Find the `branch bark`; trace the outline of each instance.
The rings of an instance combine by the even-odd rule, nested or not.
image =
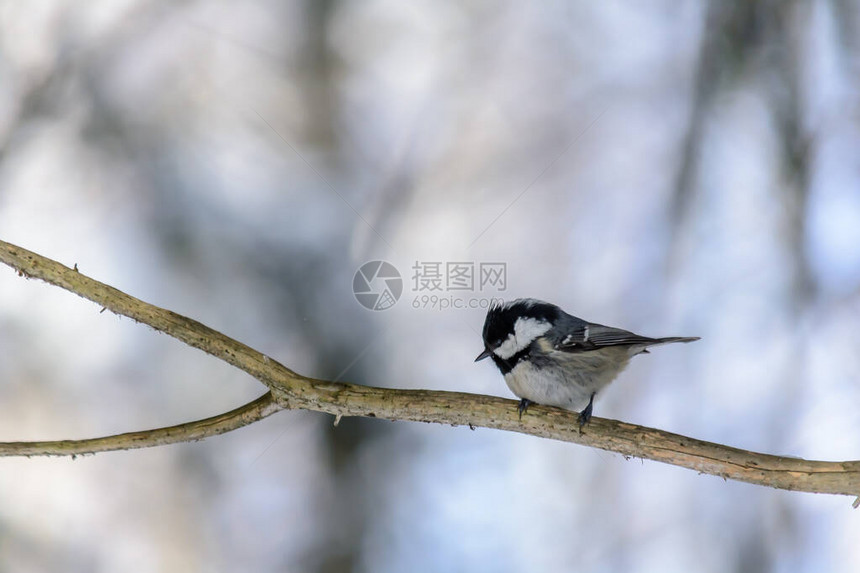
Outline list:
[[[522,420],[518,419],[515,401],[489,396],[462,393],[420,390],[387,389],[321,380],[300,375],[267,356],[198,322],[139,300],[50,259],[0,240],[0,261],[18,270],[20,275],[40,279],[80,295],[113,312],[146,324],[231,364],[256,378],[270,389],[272,403],[258,410],[259,418],[279,408],[298,408],[328,413],[337,416],[359,416],[492,428],[564,441],[671,464],[722,477],[781,489],[833,494],[860,495],[860,461],[827,462],[757,453],[613,420],[594,418],[580,433],[575,413],[555,408],[533,406]],[[92,452],[95,441],[86,440],[81,442],[32,442],[29,446],[0,444],[0,455],[54,455]],[[167,432],[179,442],[182,433],[170,434],[171,428],[157,430],[124,435],[136,438],[100,438],[114,444],[159,445]],[[185,439],[198,439],[206,436],[191,432],[190,426],[203,424],[217,417],[172,428],[188,427]],[[232,412],[237,412],[265,398],[270,394]],[[225,422],[220,431],[232,429]]]

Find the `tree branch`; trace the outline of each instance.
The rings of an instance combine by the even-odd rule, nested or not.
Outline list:
[[[228,432],[250,424],[282,409],[273,398],[270,391],[255,400],[228,412],[204,419],[173,426],[91,439],[73,440],[18,442],[0,442],[0,456],[43,456],[78,455],[117,450],[127,450],[200,440],[207,437]]]
[[[297,374],[269,357],[200,323],[167,310],[150,305],[56,262],[0,240],[0,260],[16,269],[21,275],[40,279],[75,293],[112,311],[148,325],[227,362],[248,373],[268,386],[278,407],[307,409],[342,416],[362,416],[491,428],[565,441],[637,457],[663,462],[726,478],[788,490],[851,495],[860,495],[860,461],[826,462],[756,453],[618,421],[596,418],[580,433],[575,413],[555,408],[533,406],[522,420],[518,419],[514,401],[495,397],[462,393],[419,390],[387,389],[314,379]],[[35,442],[29,455],[54,452],[40,451]],[[62,453],[74,453],[73,449],[65,449]],[[20,450],[5,455],[24,454]]]

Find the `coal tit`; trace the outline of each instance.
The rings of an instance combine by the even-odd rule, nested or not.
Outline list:
[[[697,341],[700,337],[678,337],[652,338],[638,335],[631,332],[586,321],[568,314],[555,305],[534,299],[518,299],[502,304],[493,305],[489,308],[483,328],[484,350],[474,361],[478,362],[490,356],[502,373],[509,388],[521,400],[518,409],[520,418],[532,403],[555,406],[580,412],[578,420],[581,427],[591,419],[594,396],[612,381],[627,365],[631,357],[641,353],[647,353],[649,347],[661,344]]]

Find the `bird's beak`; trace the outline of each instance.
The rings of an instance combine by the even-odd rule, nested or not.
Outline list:
[[[484,351],[479,354],[475,360],[475,362],[477,362],[487,358],[492,355],[492,351],[489,349],[485,349]]]

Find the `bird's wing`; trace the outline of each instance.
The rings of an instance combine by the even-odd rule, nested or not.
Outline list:
[[[624,345],[635,345],[639,344],[646,345],[654,344],[659,341],[652,338],[641,336],[625,330],[592,323],[585,323],[575,326],[555,345],[555,349],[568,352],[580,352],[597,349],[602,347]]]

